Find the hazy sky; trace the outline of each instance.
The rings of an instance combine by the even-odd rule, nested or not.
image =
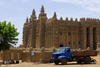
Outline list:
[[[99,18],[100,20],[100,0],[0,0],[0,20],[2,23],[5,19],[8,22],[10,22],[15,25],[16,28],[18,28],[18,32],[20,32],[19,37],[18,35],[19,40],[17,46],[21,44],[22,44],[23,26],[26,20],[26,17],[30,18],[31,14],[32,14],[32,10],[35,9],[37,18],[40,12],[41,6],[44,5],[45,11],[46,14],[47,12],[47,17],[50,18],[53,16],[54,12],[58,13],[57,14],[57,18],[60,19],[58,18],[63,17],[64,21],[67,16],[70,20],[71,17],[73,17],[73,19],[78,18],[78,20],[81,18],[85,17],[86,18]]]

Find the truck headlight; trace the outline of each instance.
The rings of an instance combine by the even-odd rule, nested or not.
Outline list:
[[[61,57],[61,56],[57,58],[59,59],[63,57]]]
[[[54,57],[51,58],[54,59]]]

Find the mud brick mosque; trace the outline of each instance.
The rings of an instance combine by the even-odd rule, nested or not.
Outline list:
[[[44,8],[43,4],[40,12],[38,20],[35,13],[35,10],[33,9],[31,17],[26,19],[26,23],[24,23],[23,34],[23,45],[26,49],[28,47],[39,48],[46,47],[44,48],[56,47],[58,48],[60,46],[69,47],[73,49],[79,48],[83,49],[87,49],[85,48],[90,47],[90,49],[96,50],[98,42],[99,44],[100,42],[100,21],[99,19],[89,18],[80,18],[79,22],[77,19],[77,17],[74,21],[72,17],[69,21],[67,17],[66,18],[64,21],[62,17],[59,19],[57,19],[57,16],[55,11],[53,17],[48,19],[44,10]]]

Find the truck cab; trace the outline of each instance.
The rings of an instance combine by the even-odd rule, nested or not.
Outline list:
[[[58,64],[59,62],[63,63],[63,61],[67,61],[67,59],[71,58],[71,51],[70,51],[70,47],[59,47],[58,51],[55,53],[52,54],[52,59],[54,61],[55,64]],[[62,61],[62,60],[64,60]]]
[[[83,62],[86,64],[90,64],[91,62],[96,63],[96,60],[91,58],[90,56],[97,56],[98,52],[93,50],[86,50],[76,51],[72,51],[71,52],[70,47],[59,47],[58,51],[56,53],[52,53],[52,58],[51,59],[56,65],[59,64],[60,61],[63,65],[66,65],[68,61],[72,62],[70,61],[75,61],[79,64]]]

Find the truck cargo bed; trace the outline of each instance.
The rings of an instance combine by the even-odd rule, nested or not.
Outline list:
[[[88,50],[90,51],[72,51],[72,55],[77,56],[84,56],[82,55],[87,56],[97,56],[97,51],[93,50]]]

